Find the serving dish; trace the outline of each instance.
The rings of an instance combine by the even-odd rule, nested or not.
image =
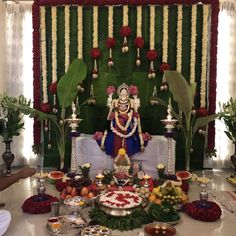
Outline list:
[[[144,230],[146,236],[161,236],[165,235],[168,236],[172,236],[176,234],[176,229],[172,226],[166,223],[152,223],[145,225]]]
[[[77,217],[74,215],[64,215],[62,216],[49,218],[46,225],[46,229],[49,234],[53,236],[75,236],[81,233],[83,227],[87,226],[87,222],[81,217]]]
[[[93,236],[91,235],[100,236],[110,236],[111,234],[111,230],[104,226],[96,225],[92,225],[87,227],[82,230],[81,236]]]

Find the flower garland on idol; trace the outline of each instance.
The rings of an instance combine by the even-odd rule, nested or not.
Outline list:
[[[109,6],[108,9],[108,37],[106,41],[106,45],[109,50],[108,66],[110,67],[114,65],[114,62],[112,58],[112,50],[115,46],[116,45],[116,41],[114,37],[113,36],[113,6]]]
[[[122,53],[127,53],[129,51],[127,38],[131,35],[131,29],[128,25],[128,5],[124,5],[123,8],[123,25],[120,29],[120,35],[124,38],[122,48]]]
[[[137,6],[137,32],[136,37],[134,41],[134,45],[137,49],[136,65],[139,66],[140,66],[141,63],[140,58],[140,49],[144,47],[144,39],[142,37],[142,6]]]
[[[180,72],[181,74],[182,70],[182,26],[183,12],[182,5],[178,5],[178,11],[177,28],[177,43],[176,48],[177,46],[176,64],[176,70]]]
[[[156,60],[158,55],[156,50],[155,49],[155,7],[156,6],[152,5],[148,8],[150,8],[150,33],[150,49],[147,53],[146,56],[147,58],[150,62],[150,67],[148,75],[149,80],[150,79],[155,78],[154,61],[155,60]]]
[[[94,68],[92,73],[92,77],[93,79],[97,79],[98,77],[98,72],[97,61],[101,56],[101,52],[98,46],[98,6],[93,6],[93,49],[91,51],[91,56],[94,60]]]
[[[160,66],[160,72],[163,73],[164,73],[165,70],[169,70],[170,68],[169,64],[168,63],[168,24],[169,10],[169,6],[167,5],[166,4],[163,8],[163,33],[162,46],[163,44],[162,51],[162,63]],[[160,87],[161,92],[162,91],[167,91],[168,89],[168,85],[164,76]]]

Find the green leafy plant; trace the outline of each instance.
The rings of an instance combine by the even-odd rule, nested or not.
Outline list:
[[[22,95],[16,98],[14,97],[9,96],[5,93],[6,94],[0,94],[0,136],[2,136],[4,141],[8,141],[12,140],[14,136],[19,136],[21,131],[22,130],[24,126],[24,122],[22,120],[23,116],[22,112],[18,109],[12,108],[7,106],[7,103],[18,104],[28,107],[30,105],[30,101],[26,101],[28,100]]]
[[[168,83],[170,91],[173,97],[173,100],[177,103],[178,109],[176,112],[173,108],[172,112],[174,116],[178,121],[178,126],[181,130],[183,134],[184,138],[185,152],[185,167],[188,172],[190,169],[190,157],[192,145],[193,138],[199,128],[206,126],[210,122],[217,118],[218,114],[214,114],[209,116],[201,117],[197,117],[196,114],[192,113],[192,109],[194,105],[194,99],[196,87],[196,83],[191,83],[189,84],[186,80],[179,72],[175,71],[166,70],[163,75]],[[167,106],[166,102],[158,98],[154,97],[152,99],[156,100],[162,105]],[[178,115],[178,112],[179,111],[182,111],[182,116]]]
[[[236,100],[235,100],[231,97],[229,101],[225,103],[219,103],[220,111],[219,119],[223,120],[226,126],[227,131],[226,129],[225,133],[229,139],[233,141],[235,144],[236,140]]]
[[[60,167],[62,168],[64,167],[65,153],[65,148],[66,140],[68,129],[68,122],[66,122],[66,109],[71,106],[72,102],[76,99],[77,93],[77,85],[82,82],[85,78],[87,74],[87,66],[82,60],[78,59],[74,59],[74,61],[70,65],[65,75],[61,77],[58,83],[57,88],[57,95],[60,107],[60,114],[58,118],[56,115],[51,114],[47,114],[40,111],[32,108],[24,104],[8,102],[8,106],[14,108],[12,109],[17,109],[23,113],[33,118],[33,117],[40,121],[47,119],[51,121],[53,126],[53,130],[56,134],[57,144],[58,151],[60,156]],[[77,112],[78,114],[78,107]]]

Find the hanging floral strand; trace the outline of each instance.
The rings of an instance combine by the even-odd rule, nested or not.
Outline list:
[[[64,10],[65,16],[65,71],[66,73],[69,66],[70,62],[70,54],[69,50],[70,46],[70,8],[67,4],[65,7],[65,12]]]
[[[195,73],[196,55],[196,27],[197,9],[197,5],[192,5],[191,25],[191,50],[190,67],[190,83],[194,83],[195,81]]]
[[[91,56],[94,60],[94,68],[92,73],[92,77],[93,79],[97,79],[98,77],[98,72],[97,61],[100,57],[101,56],[101,52],[99,48],[98,47],[98,6],[93,6],[93,49],[91,51]]]
[[[203,22],[202,41],[202,57],[201,68],[202,66],[201,75],[201,79],[200,98],[200,104],[201,108],[205,108],[206,106],[206,89],[207,71],[207,58],[208,40],[208,23],[209,9],[209,5],[203,5]]]
[[[134,44],[137,49],[137,53],[136,64],[138,66],[140,66],[141,62],[140,59],[140,49],[144,47],[144,39],[142,37],[142,6],[137,6],[137,33],[136,37],[134,41]]]
[[[106,41],[106,45],[109,50],[108,66],[110,67],[114,65],[114,62],[112,58],[112,48],[114,48],[116,44],[116,41],[114,37],[113,36],[113,6],[109,6],[108,9],[108,37]]]
[[[124,36],[124,39],[122,49],[122,53],[127,53],[129,51],[127,38],[129,37],[131,33],[131,29],[128,25],[128,5],[124,5],[123,8],[123,25],[120,30],[120,33],[123,38]]]
[[[182,24],[183,14],[182,7],[183,7],[182,5],[178,5],[178,12],[177,29],[177,48],[176,63],[177,67],[176,65],[176,70],[181,73],[182,71]]]
[[[170,68],[169,64],[168,63],[168,22],[169,12],[169,8],[166,4],[163,8],[163,36],[162,43],[163,47],[162,52],[162,63],[160,66],[160,72],[163,73],[164,73],[165,70],[169,70]],[[160,87],[161,92],[162,91],[167,91],[168,89],[168,85],[164,76]]]
[[[45,7],[40,7],[40,23],[41,41],[41,47],[42,73],[42,92],[43,98],[42,96],[43,101],[41,105],[41,111],[44,112],[49,113],[51,110],[50,106],[48,102],[48,98],[47,83],[47,67],[46,48],[46,30],[45,25],[46,27],[45,12]]]
[[[57,113],[56,102],[57,83],[57,7],[53,7],[51,8],[52,26],[52,82],[50,86],[50,91],[53,95],[53,113]]]
[[[77,16],[78,22],[78,29],[77,27],[78,33],[78,59],[83,59],[83,8],[82,6],[78,6],[78,18]],[[79,84],[77,87],[78,92],[84,93],[82,92],[84,92],[84,88],[83,88],[82,84]]]
[[[151,5],[153,6],[150,6],[150,49],[147,53],[147,58],[150,62],[150,67],[148,75],[149,80],[150,79],[155,78],[154,61],[155,60],[156,60],[158,55],[156,50],[155,49],[155,6]]]

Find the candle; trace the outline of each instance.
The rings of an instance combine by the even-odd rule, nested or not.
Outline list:
[[[104,174],[103,176],[100,172],[96,177],[98,179],[103,179],[104,178]]]
[[[149,180],[151,177],[148,175],[146,174],[143,176],[144,180]]]

